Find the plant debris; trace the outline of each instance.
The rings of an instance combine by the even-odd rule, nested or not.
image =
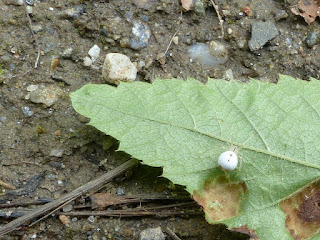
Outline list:
[[[320,1],[314,0],[300,0],[298,4],[291,8],[291,10],[294,14],[302,16],[309,25],[313,22],[315,21],[316,17],[320,17]]]

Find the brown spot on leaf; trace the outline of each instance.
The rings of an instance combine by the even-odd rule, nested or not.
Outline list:
[[[315,0],[300,0],[298,4],[291,8],[291,10],[294,14],[302,16],[309,25],[314,21],[315,21],[316,17],[320,17],[320,6],[319,1]]]
[[[320,209],[318,205],[320,202],[320,182],[317,182],[305,188],[300,192],[294,195],[290,199],[285,200],[281,203],[281,207],[286,214],[286,226],[292,236],[295,240],[299,240],[308,239],[315,235],[319,231],[320,225]]]
[[[194,191],[193,197],[198,204],[202,206],[208,217],[211,221],[219,221],[231,218],[238,215],[240,200],[241,196],[245,191],[245,185],[240,183],[233,183],[228,180],[225,176],[220,176],[214,181],[207,181],[204,185],[201,193]]]
[[[250,239],[251,240],[257,240],[259,239],[257,235],[256,235],[254,230],[250,230],[247,226],[248,225],[243,225],[245,226],[242,226],[238,228],[233,228],[232,231],[235,231],[249,235]]]

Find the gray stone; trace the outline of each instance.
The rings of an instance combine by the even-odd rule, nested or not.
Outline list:
[[[276,21],[278,21],[282,19],[288,18],[288,13],[284,10],[278,9],[277,11],[276,9],[275,15],[274,17]]]
[[[133,81],[136,79],[137,71],[136,67],[133,64],[127,56],[119,53],[111,53],[107,54],[104,62],[102,70],[102,74],[104,78],[107,82],[117,84],[121,81]]]
[[[140,233],[139,240],[165,240],[165,236],[161,229],[161,227],[157,227],[159,228],[149,228],[144,230]]]
[[[312,48],[314,46],[319,42],[319,33],[316,31],[312,31],[314,32],[310,32],[307,36],[305,40],[306,43],[308,47]]]
[[[256,22],[252,24],[251,37],[248,44],[251,51],[253,51],[257,50],[261,48],[270,40],[271,40],[276,37],[279,33],[279,32],[273,22]]]
[[[135,50],[140,50],[147,47],[148,45],[149,38],[151,37],[151,31],[149,27],[146,23],[142,23],[139,21],[134,21],[133,23],[133,27],[132,27],[130,36],[129,41],[129,47]]]

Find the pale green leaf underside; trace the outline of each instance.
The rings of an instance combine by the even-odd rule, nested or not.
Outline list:
[[[242,198],[240,215],[224,222],[230,227],[238,227],[245,224],[256,231],[261,239],[281,239],[269,237],[273,234],[279,234],[285,239],[290,239],[284,224],[285,216],[279,207],[279,202],[320,177],[320,145],[317,140],[320,134],[320,82],[316,80],[308,82],[281,75],[278,84],[265,83],[253,80],[246,84],[235,81],[210,80],[204,85],[192,78],[185,81],[176,79],[164,80],[157,80],[152,84],[137,82],[120,84],[117,88],[107,85],[87,85],[71,94],[72,103],[77,112],[91,119],[90,125],[120,140],[120,149],[149,165],[163,167],[163,175],[175,183],[185,185],[191,195],[195,189],[201,192],[204,181],[224,173],[217,166],[217,158],[223,151],[230,150],[237,146],[241,164],[236,170],[227,173],[233,182],[246,182],[247,192]],[[273,215],[277,217],[277,223],[266,221]]]

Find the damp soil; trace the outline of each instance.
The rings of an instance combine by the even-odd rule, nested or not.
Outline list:
[[[88,120],[76,114],[71,105],[69,94],[87,83],[106,83],[101,74],[101,70],[105,55],[111,52],[126,54],[138,67],[137,81],[144,81],[152,83],[155,78],[182,78],[193,77],[204,83],[209,77],[222,78],[226,70],[232,69],[234,78],[246,82],[252,77],[265,81],[276,82],[279,74],[286,74],[306,80],[310,77],[319,78],[319,49],[307,47],[305,40],[308,33],[319,30],[319,21],[315,22],[311,25],[306,24],[302,18],[290,13],[290,7],[297,1],[247,0],[216,1],[223,13],[225,36],[221,37],[220,25],[215,11],[208,1],[203,1],[204,11],[181,11],[180,0],[113,0],[99,1],[61,0],[57,1],[42,0],[34,2],[31,17],[33,28],[41,47],[38,68],[33,68],[37,57],[37,45],[32,35],[24,7],[0,3],[0,62],[1,66],[0,89],[0,180],[18,188],[22,188],[30,183],[29,179],[35,179],[36,183],[21,195],[16,195],[13,200],[26,201],[32,199],[55,199],[118,166],[131,157],[124,153],[116,151],[118,142],[85,124]],[[168,227],[176,232],[181,239],[249,239],[246,235],[228,231],[223,225],[209,225],[203,215],[193,216],[182,216],[125,218],[111,217],[97,217],[93,220],[86,217],[73,218],[69,226],[64,225],[57,216],[51,216],[35,225],[9,234],[4,239],[102,239],[138,239],[141,231],[147,228]],[[162,193],[180,195],[186,195],[182,187],[174,186],[160,175],[162,170],[140,165],[128,173],[117,178],[101,190],[113,193],[129,194]],[[228,60],[226,64],[212,68],[203,66],[189,60],[188,51],[190,45],[197,42],[207,43],[213,40],[220,41],[228,50]],[[247,43],[251,36],[251,24],[258,21],[270,21],[274,22],[280,34],[256,52],[250,51]],[[147,47],[140,50],[133,50],[126,45],[134,20],[146,21],[152,32]],[[61,93],[51,106],[33,102],[27,97],[29,85],[53,86]],[[96,44],[101,48],[100,56],[93,66],[85,67],[82,60],[88,56],[89,49]],[[60,13],[82,4],[85,10],[75,17],[61,17]],[[275,19],[276,13],[283,10],[289,15],[282,19]],[[6,199],[8,189],[0,186],[1,200]],[[243,13],[243,6],[250,7],[250,16]],[[166,61],[158,61],[156,56],[162,56],[166,53]],[[10,219],[0,218],[0,225],[7,223]],[[173,36],[178,36],[178,41],[169,44]],[[66,55],[66,50],[72,48],[72,52]],[[245,43],[239,47],[239,40]],[[141,65],[142,60],[146,66]]]

